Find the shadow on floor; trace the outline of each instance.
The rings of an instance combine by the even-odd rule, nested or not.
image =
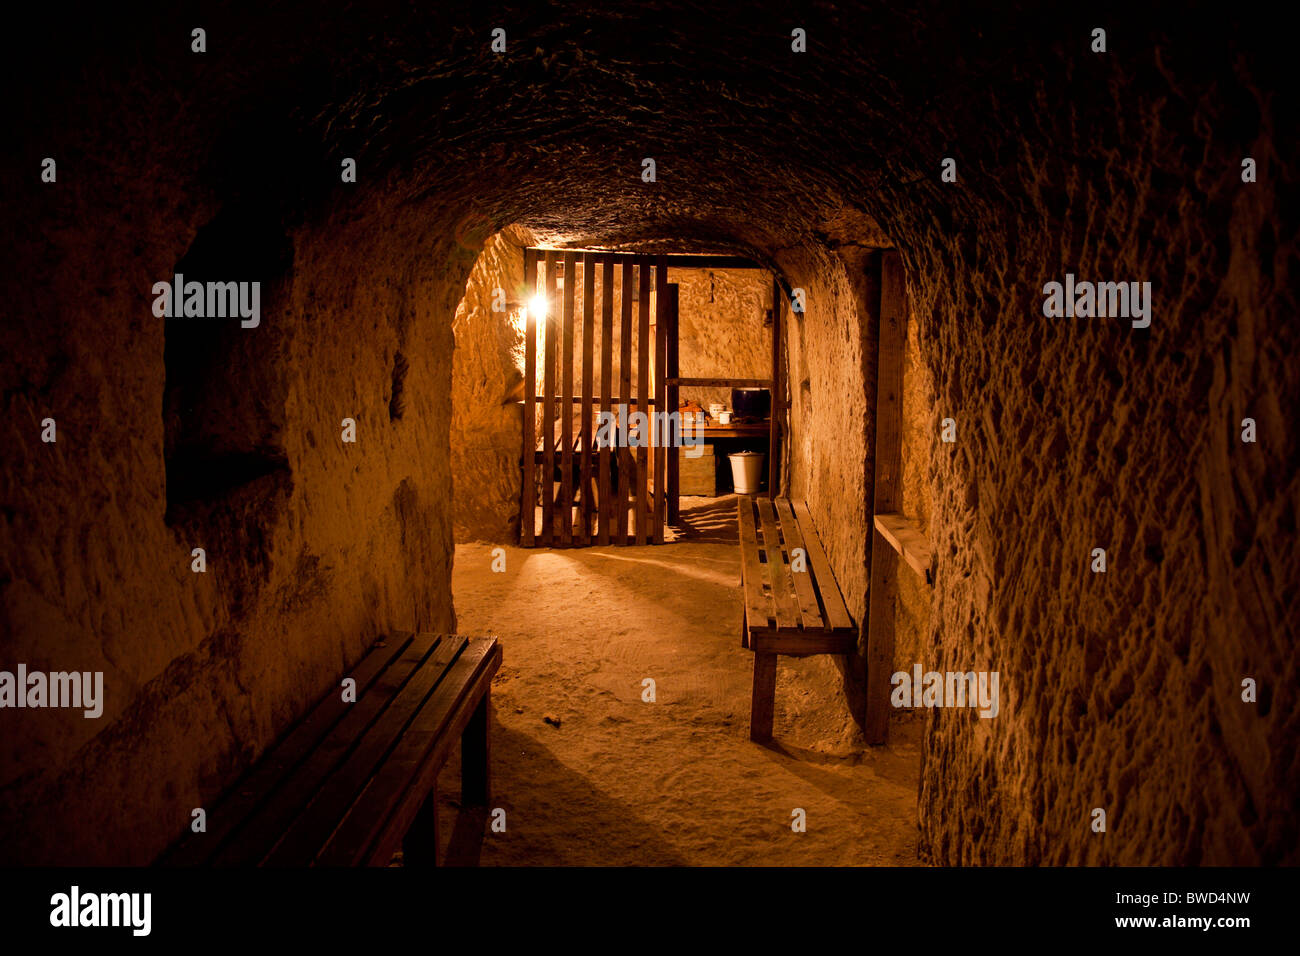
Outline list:
[[[613,865],[682,866],[688,862],[630,807],[600,791],[589,779],[566,768],[547,747],[533,737],[508,730],[494,719],[490,730],[493,754],[493,795],[491,808],[464,808],[460,801],[460,754],[449,760],[439,777],[439,828],[444,846],[439,848],[439,865],[448,867],[488,865],[529,866],[588,865],[605,863]],[[490,832],[491,809],[505,809],[506,832]],[[535,776],[548,781],[544,792],[529,786],[514,788],[512,778],[525,783]],[[529,803],[516,802],[515,794],[525,794]],[[510,774],[502,773],[504,762],[510,760]]]
[[[674,541],[695,543],[738,544],[737,506],[735,495],[712,499],[697,499],[682,503],[678,525],[673,527]]]

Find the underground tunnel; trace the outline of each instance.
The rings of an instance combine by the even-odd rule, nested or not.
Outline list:
[[[1,381],[6,429],[0,520],[0,861],[12,866],[240,862],[532,865],[1265,866],[1297,863],[1296,669],[1297,380],[1295,115],[1276,41],[1244,11],[966,9],[922,3],[724,7],[665,0],[640,6],[350,6],[324,16],[303,4],[159,11],[144,28],[95,9],[10,35],[12,147],[6,168]]]

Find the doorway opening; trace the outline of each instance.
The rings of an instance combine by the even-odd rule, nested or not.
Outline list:
[[[528,248],[524,249],[524,278],[519,315],[523,329],[522,447],[519,510],[520,543],[525,547],[663,543],[680,523],[682,498],[716,498],[735,492],[777,495],[781,483],[780,450],[787,412],[781,343],[782,288],[769,272],[746,258],[732,256],[644,255]]]

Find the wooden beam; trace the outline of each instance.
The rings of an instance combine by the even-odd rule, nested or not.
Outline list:
[[[856,650],[856,637],[852,634],[805,633],[797,631],[759,630],[754,631],[750,636],[755,653],[769,653],[795,657],[804,657],[825,654],[848,655]]]
[[[931,551],[929,543],[910,520],[898,513],[882,513],[874,516],[874,527],[904,560],[911,567],[924,578],[927,584],[932,584],[931,575]]]
[[[535,542],[536,467],[534,457],[536,446],[535,396],[536,388],[536,317],[528,307],[525,328],[525,345],[524,398],[522,418],[522,435],[520,517],[521,547],[533,547]],[[534,250],[524,250],[524,302],[531,303],[536,290],[537,258]]]
[[[731,255],[713,254],[677,254],[675,255],[663,255],[668,268],[713,269],[766,269],[766,267],[747,257]],[[595,250],[554,250],[532,249],[537,253],[553,252],[557,253],[568,252],[580,253],[590,256],[598,263],[609,263],[621,265],[638,264],[648,257],[643,253],[625,253]]]
[[[582,345],[583,354],[581,419],[580,423],[581,457],[581,476],[580,501],[581,529],[577,542],[584,545],[590,543],[593,508],[591,493],[593,480],[592,471],[592,409],[590,405],[596,400],[593,394],[594,307],[595,303],[595,261],[585,258],[583,274]]]
[[[773,276],[773,295],[771,353],[771,386],[770,431],[768,455],[768,498],[779,497],[780,473],[781,410],[783,406],[784,394],[782,385],[781,292],[778,280]]]
[[[545,259],[544,297],[546,310],[543,383],[544,392],[542,438],[544,457],[542,488],[543,492],[543,510],[541,544],[550,546],[554,539],[554,486],[555,366],[556,358],[555,325],[555,252],[546,252]]]
[[[881,268],[881,301],[878,338],[875,449],[874,514],[894,512],[901,510],[901,446],[903,355],[906,332],[906,308],[904,276],[900,256],[892,251],[883,254]],[[897,554],[881,535],[872,532],[871,562],[867,637],[864,733],[868,743],[881,744],[887,740],[890,684],[894,661]]]
[[[624,403],[633,405],[637,404],[638,400],[635,396],[621,397],[616,396],[611,398],[611,402],[614,404]],[[574,396],[571,401],[576,405],[580,405],[585,401],[591,403],[599,403],[599,398],[584,399],[582,396]],[[646,399],[646,404],[655,405],[654,398]],[[534,397],[536,401],[541,401],[543,396],[539,395]],[[556,398],[557,408],[559,403],[559,398]]]
[[[601,412],[608,413],[612,410],[613,322],[613,281],[614,266],[611,261],[603,264],[602,281],[601,336]],[[614,513],[611,462],[611,451],[609,447],[602,447],[599,452],[599,526],[597,544],[606,545],[610,543],[611,526]]]

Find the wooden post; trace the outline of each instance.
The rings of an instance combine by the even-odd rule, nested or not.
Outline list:
[[[667,351],[665,365],[665,378],[672,379],[679,375],[678,323],[679,295],[679,286],[675,283],[667,286]],[[666,484],[667,500],[666,522],[675,525],[680,522],[680,452],[678,448],[667,449],[668,456]],[[677,413],[679,404],[679,387],[671,384],[666,390],[665,400],[662,410],[668,413]]]
[[[898,252],[884,252],[881,265],[881,298],[877,358],[874,505],[868,519],[868,533],[872,542],[867,636],[864,734],[868,743],[879,744],[886,742],[890,704],[890,678],[893,668],[897,579],[897,553],[874,528],[873,514],[901,511],[901,444],[903,357],[907,321],[904,273]]]
[[[561,491],[563,502],[563,509],[560,516],[560,544],[565,545],[571,544],[573,539],[573,429],[574,299],[576,280],[576,254],[567,251],[564,256],[563,332],[561,350],[561,370],[562,396],[560,412],[563,416],[561,423]]]
[[[403,840],[403,866],[436,866],[439,839],[437,821],[437,791],[436,779]]]
[[[770,429],[768,455],[768,498],[776,498],[780,492],[780,421],[784,411],[784,393],[781,364],[781,291],[778,281],[774,276],[773,283],[772,332],[771,341],[772,364],[770,402]]]
[[[520,519],[521,547],[531,547],[535,545],[536,449],[535,397],[536,393],[536,320],[531,303],[536,291],[536,274],[537,270],[536,251],[527,248],[524,253],[524,298],[526,313],[525,338],[524,404],[523,409],[522,434]]]
[[[750,732],[751,740],[758,742],[771,741],[774,722],[774,707],[777,655],[773,653],[754,651],[754,673],[751,704],[751,725]]]
[[[595,259],[590,253],[582,256],[584,265],[582,342],[583,354],[581,420],[580,431],[582,460],[580,470],[581,476],[580,501],[581,525],[578,544],[590,544],[593,507],[591,495],[592,481],[593,358],[595,287]]]
[[[545,324],[543,414],[543,522],[541,544],[550,546],[554,539],[555,401],[555,368],[556,352],[555,329],[555,252],[547,250],[545,254],[545,268],[544,291],[546,315]]]
[[[648,416],[651,411],[649,382],[650,358],[649,318],[650,314],[651,268],[649,257],[644,255],[641,259],[638,310],[638,410]],[[649,518],[647,497],[649,480],[648,467],[649,461],[648,434],[648,429],[638,436],[636,479],[635,538],[636,545],[644,545],[647,540]]]
[[[601,322],[601,379],[600,408],[606,418],[611,409],[612,370],[613,362],[613,303],[614,263],[608,259],[603,262]],[[599,525],[597,543],[603,545],[610,544],[611,525],[614,517],[611,465],[611,449],[607,446],[599,450]]]
[[[463,731],[461,745],[462,805],[487,808],[491,802],[490,737],[489,728],[491,717],[490,692],[484,694]]]

